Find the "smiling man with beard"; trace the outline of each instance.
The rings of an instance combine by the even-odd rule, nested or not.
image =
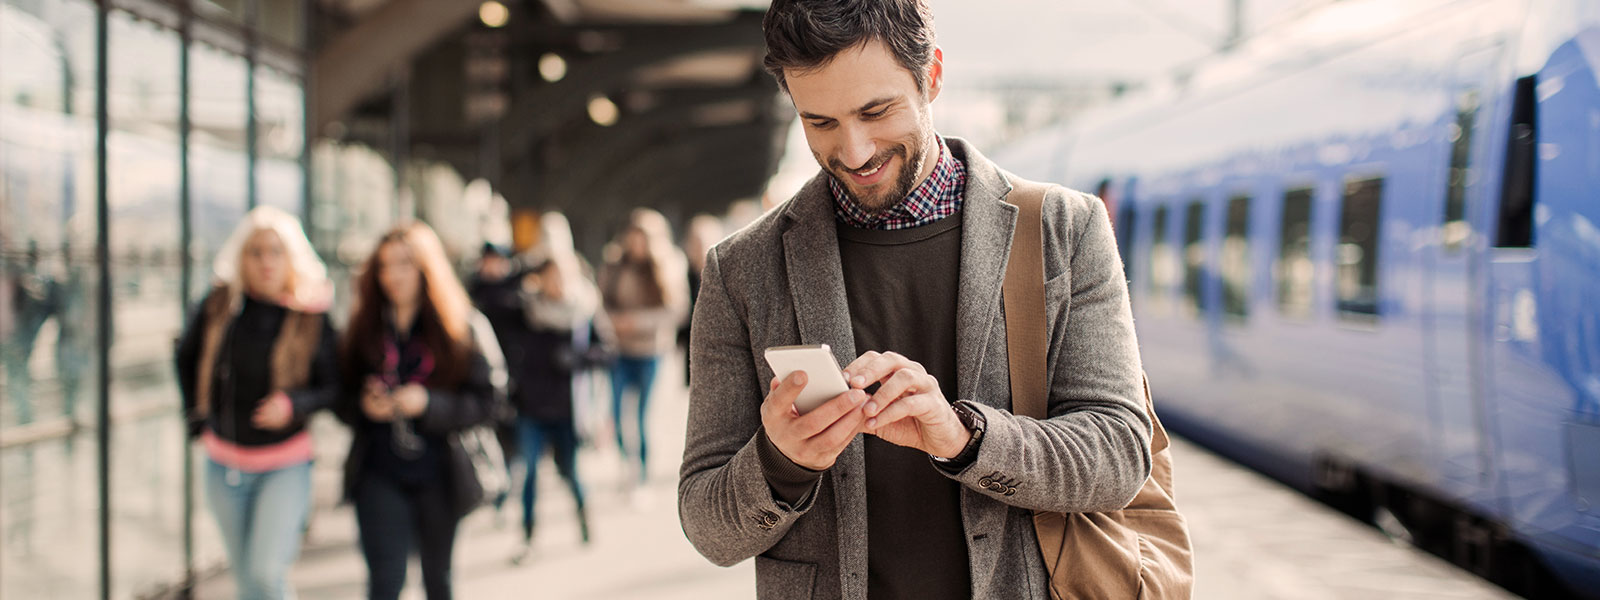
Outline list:
[[[727,566],[755,556],[759,598],[1044,598],[1048,577],[1033,530],[1032,511],[1083,512],[1121,509],[1137,493],[1151,469],[1151,421],[1144,410],[1141,371],[1122,268],[1103,204],[1090,196],[1052,187],[1043,206],[1044,272],[1049,331],[1047,420],[1013,416],[1000,289],[1019,212],[1007,199],[1013,179],[962,139],[941,137],[932,126],[931,105],[943,88],[943,53],[935,44],[932,14],[921,0],[775,0],[765,18],[766,66],[793,100],[813,155],[823,170],[792,199],[714,248],[707,259],[691,337],[691,407],[680,484],[680,518],[690,542],[713,562]],[[793,405],[807,381],[802,372],[779,382],[761,357],[767,347],[828,343],[851,389],[803,415]]]

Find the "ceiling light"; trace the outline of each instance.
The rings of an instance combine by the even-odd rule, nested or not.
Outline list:
[[[553,53],[546,53],[540,57],[538,64],[538,70],[542,78],[548,82],[556,82],[564,78],[567,71],[567,65],[564,59],[560,55]]]
[[[619,110],[616,104],[603,95],[596,95],[589,100],[588,107],[588,113],[592,121],[599,125],[609,127],[617,122],[619,115]]]
[[[509,19],[509,9],[503,4],[496,0],[487,0],[480,5],[479,12],[479,16],[482,23],[491,28],[499,28],[505,26]]]

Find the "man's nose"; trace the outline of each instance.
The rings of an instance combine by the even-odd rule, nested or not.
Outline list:
[[[854,170],[866,167],[876,153],[875,142],[862,128],[846,128],[845,132],[843,150],[840,157],[846,167]]]

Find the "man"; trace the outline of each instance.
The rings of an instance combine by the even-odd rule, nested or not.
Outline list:
[[[755,555],[759,598],[1046,598],[1047,575],[1032,525],[1031,510],[1080,512],[1118,510],[1133,498],[1149,474],[1151,422],[1143,409],[1140,365],[1121,265],[1104,207],[1090,198],[1054,189],[1043,210],[1049,330],[1049,421],[1012,416],[1001,286],[1018,209],[1007,201],[1009,177],[967,143],[935,133],[929,108],[943,87],[942,52],[934,44],[931,13],[921,0],[774,0],[765,20],[767,67],[793,101],[822,172],[789,201],[713,249],[707,260],[693,325],[691,407],[680,489],[680,517],[689,541],[715,563],[728,566]],[[792,404],[807,382],[802,374],[778,382],[761,357],[769,346],[826,343],[833,348],[852,390],[801,416]]]

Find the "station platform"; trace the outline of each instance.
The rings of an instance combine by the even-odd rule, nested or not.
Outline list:
[[[532,557],[519,566],[509,562],[520,536],[520,508],[514,495],[500,517],[487,507],[468,517],[458,537],[455,564],[455,595],[469,599],[513,598],[639,600],[739,599],[754,597],[754,569],[751,560],[730,568],[715,567],[697,554],[682,535],[676,512],[676,473],[687,409],[685,389],[665,384],[651,404],[652,448],[659,460],[652,466],[650,484],[630,496],[620,489],[621,459],[609,443],[587,451],[581,458],[591,504],[592,544],[581,545],[572,514],[572,503],[548,462],[540,471],[539,531]],[[1399,599],[1456,600],[1515,598],[1503,590],[1426,553],[1392,541],[1377,531],[1256,473],[1226,461],[1183,439],[1174,439],[1178,502],[1189,520],[1197,555],[1197,600],[1312,600]],[[319,463],[317,510],[303,554],[291,577],[301,599],[308,600],[360,598],[365,594],[365,566],[356,544],[355,518],[350,506],[334,506],[338,461]],[[200,584],[196,598],[232,598],[232,584],[226,573],[213,572]],[[423,599],[419,569],[413,559],[405,598]],[[662,374],[682,372],[663,367]]]

